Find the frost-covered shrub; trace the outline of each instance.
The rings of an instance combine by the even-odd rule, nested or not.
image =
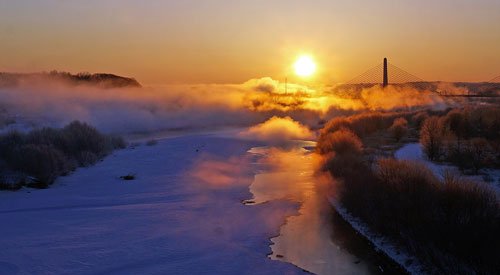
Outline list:
[[[82,152],[89,152],[93,153],[98,156],[106,154],[108,149],[106,136],[101,134],[93,127],[85,123],[82,123],[78,121],[74,121],[69,124],[62,129],[61,133],[65,140],[63,151],[68,155],[78,159],[79,154]]]
[[[339,130],[322,136],[317,145],[317,149],[320,154],[326,154],[331,152],[342,155],[347,154],[353,154],[358,155],[362,153],[362,143],[358,136],[350,130],[343,128]]]
[[[99,158],[95,153],[88,151],[82,151],[76,156],[76,160],[77,160],[79,166],[86,167],[91,165],[95,163],[99,160]]]
[[[441,120],[443,131],[449,131],[455,136],[461,139],[471,137],[474,133],[474,128],[470,120],[470,113],[466,110],[453,109],[449,112],[444,116],[443,116]]]
[[[0,160],[4,162],[7,170],[20,171],[36,178],[36,187],[45,187],[53,182],[57,176],[66,174],[76,168],[76,166],[86,166],[91,165],[115,149],[124,148],[126,145],[123,139],[119,137],[109,136],[101,134],[93,127],[85,123],[75,121],[61,129],[45,128],[34,130],[26,134],[13,132],[0,136]]]
[[[108,135],[108,147],[112,149],[111,150],[119,149],[123,149],[127,147],[127,144],[123,138],[119,136],[110,135],[109,137]]]
[[[52,145],[60,149],[64,148],[66,145],[67,147],[65,138],[60,129],[57,129],[45,127],[40,129],[33,130],[25,135],[25,142],[29,144],[46,145]]]
[[[408,122],[405,118],[401,117],[400,118],[396,118],[393,122],[393,123],[389,129],[389,130],[394,138],[398,141],[402,139],[401,138],[407,134],[408,130]]]
[[[412,116],[411,120],[414,125],[417,129],[420,129],[423,123],[429,116],[429,114],[425,111],[421,111]]]
[[[500,252],[500,206],[496,193],[485,185],[464,180],[448,173],[441,179],[421,163],[391,159],[377,159],[373,162],[366,153],[360,154],[362,146],[361,140],[356,146],[347,145],[354,139],[345,137],[350,135],[365,136],[380,130],[389,129],[393,131],[396,125],[408,125],[403,120],[410,120],[412,127],[420,127],[420,141],[428,157],[433,160],[460,161],[466,169],[477,170],[494,162],[500,163],[500,144],[499,140],[500,118],[495,108],[482,108],[438,112],[404,113],[374,113],[334,119],[325,125],[318,140],[317,149],[324,159],[323,168],[335,178],[334,182],[337,199],[355,216],[361,219],[374,231],[390,238],[416,255],[430,268],[429,273],[444,274],[496,274],[500,267],[500,263],[497,258]]]
[[[463,141],[451,142],[447,149],[447,160],[458,166],[462,170],[471,169],[476,175],[482,168],[494,165],[495,161],[495,154],[493,148],[487,140],[483,138],[472,138],[472,139]]]
[[[500,130],[500,108],[496,107],[475,107],[477,108],[454,109],[439,117],[437,116],[429,117],[423,124],[420,133],[420,142],[430,160],[444,160],[453,163],[463,170],[470,170],[477,174],[482,167],[500,167]]]
[[[440,122],[439,117],[433,116],[426,119],[423,124],[420,131],[420,142],[422,145],[425,153],[430,160],[438,160],[441,155],[442,155],[443,151],[444,141],[444,137],[441,126]]]
[[[325,127],[322,130],[322,134],[325,134],[332,133],[339,130],[343,128],[347,129],[351,129],[351,124],[349,119],[346,117],[336,117],[326,123]]]
[[[8,164],[12,159],[13,159],[15,155],[13,151],[13,149],[23,145],[24,143],[25,145],[25,136],[22,134],[18,132],[14,131],[8,133],[1,136],[0,137],[0,158],[4,159]]]
[[[488,274],[498,269],[500,265],[496,258],[500,251],[500,206],[494,191],[482,184],[466,181],[454,175],[446,174],[444,180],[440,180],[426,167],[421,163],[391,159],[379,159],[373,169],[362,162],[350,160],[341,156],[337,161],[329,160],[331,173],[336,178],[340,201],[354,215],[362,219],[374,230],[395,240],[441,273],[463,273],[469,268],[479,274]],[[454,267],[453,262],[462,263],[466,266]],[[353,168],[337,168],[343,164]]]
[[[49,145],[40,145],[29,144],[21,146],[15,150],[16,157],[11,165],[15,169],[23,172],[36,178],[37,180],[33,187],[44,188],[51,184],[55,179],[58,176],[70,168],[68,160],[61,151]]]
[[[395,118],[403,116],[408,116],[412,113],[396,112],[368,112],[345,117],[338,117],[333,119],[328,122],[322,130],[322,135],[329,133],[334,132],[342,128],[350,129],[357,135],[360,137],[364,137],[375,132],[389,128],[393,122]]]

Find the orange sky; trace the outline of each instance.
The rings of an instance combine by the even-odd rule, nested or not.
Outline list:
[[[486,81],[500,74],[500,0],[465,1],[461,0],[425,1],[394,0],[372,1],[302,1],[226,0],[140,1],[136,0],[78,1],[47,0],[19,1],[0,0],[0,70],[28,72],[54,69],[68,71],[109,72],[134,77],[145,84],[176,83],[241,83],[251,78],[267,76],[280,80],[288,75],[293,80],[292,64],[299,54],[308,53],[315,57],[319,72],[311,82],[325,84],[346,81],[381,62],[386,55],[390,62],[426,80],[473,81]]]

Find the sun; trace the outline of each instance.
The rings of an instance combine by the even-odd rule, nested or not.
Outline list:
[[[306,55],[301,55],[294,64],[295,73],[299,76],[303,77],[307,77],[313,75],[316,70],[316,65],[311,57]]]

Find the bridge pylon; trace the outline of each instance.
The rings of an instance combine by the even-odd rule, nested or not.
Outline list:
[[[382,86],[385,87],[389,86],[388,85],[388,65],[387,58],[384,58],[383,63],[383,82]]]

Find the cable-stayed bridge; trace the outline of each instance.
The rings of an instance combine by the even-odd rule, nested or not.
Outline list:
[[[384,87],[390,84],[395,84],[414,83],[425,82],[424,80],[388,62],[386,57],[383,62],[359,75],[344,84],[347,85],[370,84],[380,84]]]
[[[498,75],[498,76],[491,79],[492,80],[486,81],[489,83],[500,83],[500,75]]]
[[[427,81],[389,62],[385,57],[383,62],[371,68],[343,84],[339,85],[338,89],[357,90],[378,85],[384,88],[389,85],[400,86],[406,86],[414,88],[438,93],[442,96],[453,97],[500,97],[500,83],[500,75],[488,81],[476,83],[461,82],[453,83],[447,87],[444,85],[437,85],[443,82],[433,81]]]

